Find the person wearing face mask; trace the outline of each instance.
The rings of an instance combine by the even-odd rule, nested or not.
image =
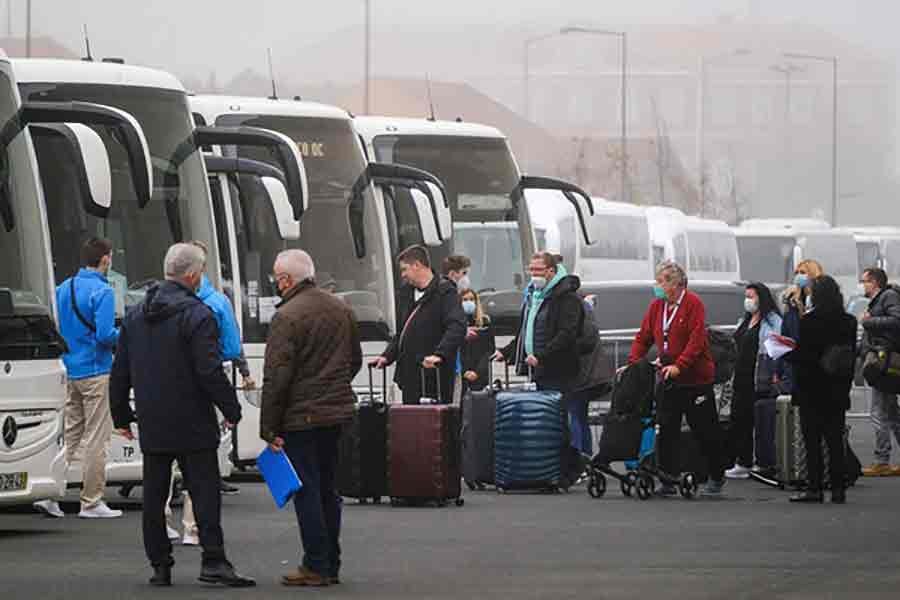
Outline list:
[[[864,270],[861,279],[866,297],[870,299],[868,307],[860,320],[864,330],[863,347],[861,353],[864,358],[869,351],[885,350],[892,352],[900,352],[900,293],[894,288],[888,285],[888,278],[885,270],[875,267],[871,267]],[[876,381],[872,388],[871,417],[875,435],[874,462],[863,470],[864,476],[900,476],[900,466],[890,464],[892,447],[891,436],[900,444],[900,411],[898,407],[897,394],[888,389],[878,389],[883,387]]]
[[[477,292],[471,289],[463,289],[460,294],[463,311],[466,315],[468,328],[476,328],[477,335],[463,344],[460,357],[463,386],[463,393],[468,390],[480,390],[489,384],[490,370],[490,359],[495,346],[495,337],[491,327],[491,322],[489,316],[485,314]]]
[[[777,363],[769,359],[763,342],[772,335],[781,335],[782,319],[769,288],[761,283],[750,283],[745,290],[744,309],[745,313],[734,334],[735,344],[738,350],[733,382],[734,394],[731,409],[731,427],[728,437],[729,456],[735,459],[734,466],[724,473],[729,479],[747,479],[754,464],[754,408],[758,399],[771,397],[777,394]],[[773,457],[758,457],[761,467],[774,467]],[[768,423],[762,425],[756,435],[761,437],[761,432],[772,430]]]
[[[201,286],[205,264],[204,251],[193,244],[178,243],[168,249],[164,262],[165,280],[149,288],[143,301],[127,313],[122,325],[110,378],[110,409],[114,426],[120,435],[132,440],[131,423],[137,422],[140,432],[139,442],[143,456],[143,534],[145,551],[153,570],[150,585],[169,586],[172,582],[172,545],[166,530],[165,505],[170,489],[170,474],[174,460],[178,461],[194,506],[202,553],[200,581],[235,587],[253,586],[255,582],[236,573],[225,554],[221,517],[220,475],[217,452],[220,439],[220,426],[216,408],[224,416],[224,426],[231,428],[241,420],[241,408],[235,392],[222,367],[219,343],[219,331],[214,314],[196,295]],[[130,401],[133,390],[134,410]]]
[[[673,262],[665,262],[657,267],[653,300],[645,314],[639,333],[635,336],[628,359],[628,364],[634,364],[646,356],[652,346],[656,347],[659,354],[660,376],[664,382],[665,391],[657,408],[659,431],[657,440],[660,469],[672,476],[677,476],[680,470],[679,447],[682,417],[686,416],[692,432],[699,442],[708,464],[709,479],[702,493],[709,495],[719,495],[725,483],[724,472],[724,441],[719,423],[714,395],[710,394],[715,374],[715,367],[710,350],[705,323],[705,307],[699,296],[687,289],[687,275],[681,266]],[[673,485],[664,484],[659,491],[660,495],[674,496],[677,492]]]
[[[471,261],[467,256],[461,255],[450,255],[442,260],[441,265],[441,277],[453,283],[459,291],[471,288],[471,282],[469,276],[469,271],[471,267]]]
[[[122,511],[110,509],[102,499],[106,484],[107,447],[112,431],[109,410],[108,384],[114,349],[119,337],[119,330],[115,325],[115,302],[113,289],[106,278],[111,266],[113,247],[108,239],[91,238],[85,242],[81,250],[81,268],[74,276],[63,281],[56,290],[60,331],[68,347],[68,352],[63,356],[68,378],[67,401],[65,407],[65,438],[67,463],[73,462],[77,451],[83,444],[83,483],[80,496],[80,518],[113,518],[122,516]],[[63,517],[64,513],[56,501],[45,500],[35,503],[35,508],[52,517]]]
[[[824,270],[819,262],[811,259],[801,261],[796,267],[791,285],[782,293],[783,317],[782,334],[798,343],[800,334],[800,319],[811,309],[811,286],[814,279],[824,274]],[[793,374],[793,367],[790,361],[783,361],[783,367],[784,385],[787,392],[792,394],[796,392],[796,386]]]
[[[438,277],[431,268],[431,260],[426,247],[414,245],[401,252],[398,258],[402,278],[405,284],[398,292],[398,330],[383,354],[370,362],[371,366],[381,369],[396,362],[394,380],[402,391],[404,404],[419,404],[423,394],[449,404],[454,397],[454,381],[457,368],[458,352],[466,337],[466,318],[461,305],[456,285],[448,279]],[[425,377],[427,390],[422,389],[422,367],[428,370]]]
[[[519,375],[531,375],[538,389],[567,392],[579,373],[579,356],[576,342],[585,318],[583,304],[577,292],[580,287],[580,278],[569,274],[552,253],[540,252],[533,255],[529,265],[531,279],[522,308],[518,333],[508,345],[494,354],[494,359],[514,364]]]

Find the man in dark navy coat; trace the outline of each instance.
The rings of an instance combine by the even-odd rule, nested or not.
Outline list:
[[[110,404],[114,425],[121,435],[132,438],[130,423],[137,421],[143,460],[143,533],[145,549],[154,571],[151,585],[171,585],[172,547],[167,535],[164,510],[173,462],[177,459],[194,504],[203,553],[200,581],[236,587],[253,586],[255,582],[236,573],[225,555],[221,518],[220,475],[217,456],[220,432],[216,409],[224,415],[226,426],[231,427],[241,419],[241,410],[234,391],[222,368],[216,321],[212,312],[197,296],[205,266],[205,254],[195,245],[179,243],[169,249],[165,258],[165,281],[150,288],[143,302],[128,313],[122,326],[110,379]],[[130,392],[133,388],[135,411],[130,406]]]

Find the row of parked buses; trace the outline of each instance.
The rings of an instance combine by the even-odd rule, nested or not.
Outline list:
[[[354,117],[340,108],[303,101],[187,94],[176,78],[164,72],[112,62],[2,59],[0,65],[2,140],[0,154],[0,384],[0,506],[58,496],[81,479],[78,464],[65,465],[62,436],[66,383],[61,357],[66,347],[56,331],[55,286],[77,270],[80,244],[90,235],[111,238],[115,252],[109,277],[119,317],[160,277],[164,252],[173,242],[198,239],[209,246],[208,276],[233,302],[252,374],[260,382],[267,331],[278,301],[270,269],[279,250],[301,246],[315,258],[319,281],[331,281],[336,294],[351,306],[361,326],[366,356],[380,354],[397,327],[396,291],[401,279],[393,257],[411,243],[429,246],[434,262],[453,252],[472,258],[471,279],[493,321],[500,343],[514,334],[531,253],[540,248],[558,249],[569,267],[582,276],[584,293],[597,293],[596,325],[608,334],[628,335],[638,326],[649,297],[655,264],[665,257],[686,264],[694,287],[704,295],[712,325],[734,325],[742,300],[741,280],[761,280],[779,287],[787,281],[796,262],[807,256],[822,260],[844,285],[856,288],[858,239],[861,265],[874,260],[891,270],[900,268],[897,241],[883,230],[839,232],[817,222],[747,222],[737,229],[665,208],[643,208],[591,198],[575,185],[551,178],[522,175],[504,134],[493,128],[469,123],[381,117]],[[252,465],[263,444],[258,437],[258,394],[239,394],[245,418],[234,432],[223,432],[220,461],[223,472]],[[127,490],[141,481],[140,445],[115,435],[109,452],[108,482]],[[354,383],[362,397],[370,392],[363,377]]]
[[[162,71],[109,62],[15,59],[0,59],[2,142],[0,184],[0,357],[0,506],[62,495],[66,487],[80,483],[79,463],[65,465],[62,433],[67,381],[61,359],[66,347],[56,330],[55,286],[77,270],[80,244],[90,235],[111,238],[115,252],[109,280],[115,292],[117,316],[140,301],[150,285],[161,276],[163,256],[171,243],[197,239],[209,246],[208,279],[232,299],[253,375],[260,382],[266,336],[277,302],[270,268],[278,251],[301,246],[315,257],[319,279],[333,281],[335,293],[352,307],[361,325],[368,357],[382,352],[396,328],[395,292],[400,281],[394,258],[401,249],[416,242],[430,247],[436,261],[454,251],[470,253],[480,262],[473,269],[498,321],[512,333],[529,255],[540,245],[528,211],[532,203],[563,203],[572,207],[585,243],[591,242],[585,223],[594,206],[583,190],[559,180],[522,176],[504,136],[494,129],[470,124],[352,116],[339,108],[299,101],[188,95],[176,78]],[[235,433],[224,433],[220,463],[223,472],[252,464],[262,445],[258,438],[258,394],[239,394],[246,416]],[[109,451],[108,482],[127,490],[140,483],[142,463],[139,444],[114,435]],[[356,382],[362,395],[369,388],[363,380]],[[496,259],[506,259],[502,269],[494,268]],[[500,236],[502,254],[492,247]]]

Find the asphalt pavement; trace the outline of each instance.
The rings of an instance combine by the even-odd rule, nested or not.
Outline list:
[[[241,572],[258,578],[258,587],[246,590],[211,589],[195,581],[200,569],[200,549],[176,546],[175,586],[169,589],[150,589],[140,533],[140,487],[124,502],[110,489],[111,504],[127,511],[124,518],[100,522],[81,520],[71,514],[64,519],[50,519],[22,510],[0,512],[0,597],[7,598],[243,598],[345,597],[398,599],[409,598],[539,598],[592,600],[617,598],[746,599],[900,598],[900,478],[863,479],[848,492],[848,505],[790,505],[787,493],[750,481],[729,482],[723,499],[654,499],[643,501],[624,497],[613,484],[603,499],[590,499],[583,486],[561,494],[525,494],[467,493],[465,507],[427,508],[394,508],[388,505],[345,504],[342,584],[325,589],[282,588],[277,580],[294,567],[298,559],[299,536],[292,509],[277,511],[263,483],[241,480],[239,495],[224,497],[224,522],[228,555]],[[854,422],[853,443],[864,464],[870,459],[871,431],[866,421]],[[64,506],[71,513],[77,511],[77,496]]]

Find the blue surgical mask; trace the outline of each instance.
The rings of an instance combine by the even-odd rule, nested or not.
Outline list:
[[[462,301],[462,307],[464,311],[467,315],[474,315],[476,310],[476,303],[470,300]]]
[[[662,287],[658,285],[653,285],[653,294],[655,298],[660,299],[666,299],[667,297],[665,291]]]
[[[795,276],[794,281],[795,285],[801,288],[805,288],[809,283],[809,276],[803,273],[799,273]]]

